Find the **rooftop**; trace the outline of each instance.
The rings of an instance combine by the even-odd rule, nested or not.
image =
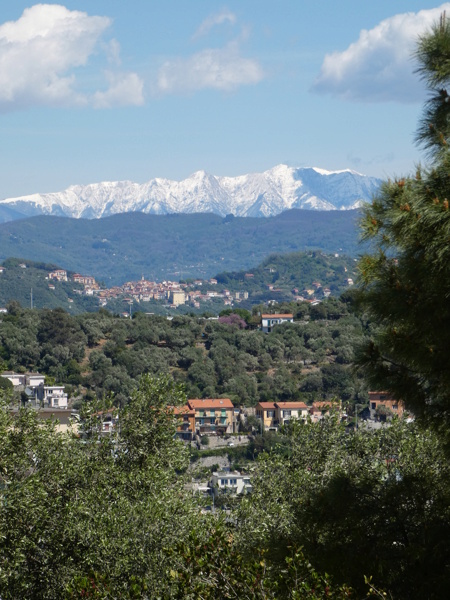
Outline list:
[[[219,399],[194,399],[188,400],[188,405],[191,409],[200,408],[229,408],[233,409],[234,407],[230,399],[226,398],[221,398]]]

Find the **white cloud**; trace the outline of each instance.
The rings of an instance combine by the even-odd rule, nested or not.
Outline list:
[[[211,15],[204,20],[199,27],[193,37],[194,39],[202,36],[207,34],[214,26],[223,24],[227,22],[231,24],[235,24],[236,20],[236,16],[231,12],[227,10],[222,10],[221,12]]]
[[[86,66],[93,53],[99,49],[101,37],[111,24],[109,17],[97,16],[90,16],[83,12],[70,10],[60,5],[37,4],[25,10],[20,18],[0,25],[0,111],[5,112],[36,105],[57,106],[81,106],[93,104],[100,105],[96,94],[89,94],[79,91],[74,69]],[[126,102],[126,92],[119,93],[119,80],[117,75],[111,89],[104,93],[111,99],[105,105],[111,106],[114,96],[122,104]],[[130,103],[136,104],[136,74],[124,74],[121,81],[133,83],[130,92]]]
[[[256,60],[240,56],[238,42],[232,42],[220,49],[205,49],[185,59],[180,58],[164,63],[159,71],[157,84],[160,92],[165,93],[191,92],[196,90],[209,88],[225,91],[232,91],[242,85],[256,84],[264,78],[264,73],[262,68]]]
[[[110,85],[106,92],[96,92],[94,95],[94,101],[93,103],[95,108],[110,108],[114,106],[119,106],[134,105],[138,106],[144,104],[143,87],[143,81],[134,73],[128,73],[120,74],[108,72],[107,76]]]
[[[450,11],[450,3],[446,3],[437,8],[413,13],[398,14],[381,22],[371,30],[362,30],[359,39],[342,52],[336,52],[326,55],[319,75],[313,87],[314,91],[334,94],[346,100],[369,102],[379,102],[388,101],[409,102],[422,101],[424,96],[423,86],[414,71],[416,66],[413,61],[412,56],[418,36],[424,33],[439,17],[443,10]]]
[[[120,44],[115,39],[111,39],[105,46],[105,50],[108,60],[112,65],[117,66],[121,66],[120,51]]]

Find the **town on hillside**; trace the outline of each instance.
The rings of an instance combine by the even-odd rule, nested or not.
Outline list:
[[[220,300],[225,307],[233,306],[249,298],[249,292],[245,290],[237,291],[231,291],[225,287],[219,287],[217,279],[211,278],[206,280],[196,279],[188,283],[184,282],[164,281],[160,282],[148,281],[143,277],[137,281],[129,281],[119,286],[114,286],[110,288],[100,287],[93,276],[81,275],[77,273],[69,277],[73,282],[82,284],[83,290],[75,289],[73,293],[98,297],[99,307],[106,307],[111,300],[122,299],[130,304],[137,303],[145,303],[153,300],[161,302],[168,308],[176,308],[185,304],[198,310],[202,303],[209,302],[213,300]],[[289,292],[292,301],[318,304],[322,299],[330,296],[332,291],[328,288],[323,288],[320,282],[314,281],[309,289],[300,290],[294,287]],[[56,270],[48,273],[49,285],[49,289],[55,289],[55,282],[70,281],[66,270]],[[267,284],[267,292],[284,294],[284,290],[277,288],[271,284]],[[352,286],[354,282],[349,276],[346,280],[347,286]],[[253,273],[246,273],[245,278],[253,278]],[[271,300],[270,304],[276,304],[276,300]],[[124,311],[123,315],[127,317],[128,313]]]

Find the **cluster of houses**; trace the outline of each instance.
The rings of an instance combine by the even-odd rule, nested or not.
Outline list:
[[[173,409],[179,419],[178,434],[182,439],[189,441],[200,435],[237,433],[239,429],[242,413],[227,397],[216,399],[194,399],[188,400],[186,405]],[[299,421],[317,423],[332,412],[342,419],[345,415],[340,401],[315,401],[310,406],[300,401],[286,402],[259,402],[253,411],[260,423],[261,431],[277,431],[281,426],[289,424],[291,420],[295,419]],[[387,392],[369,392],[369,417],[374,420],[384,421],[391,416],[403,417],[404,413],[403,403],[393,399]]]
[[[162,301],[172,308],[187,304],[195,308],[200,308],[200,303],[210,301],[216,298],[222,299],[225,305],[230,305],[248,298],[248,292],[236,292],[232,293],[226,289],[219,291],[215,289],[202,290],[196,289],[203,286],[217,286],[217,279],[201,280],[197,280],[190,284],[168,281],[164,281],[159,283],[145,280],[143,277],[138,281],[130,281],[122,285],[98,291],[99,304],[105,306],[110,299],[114,299],[122,297],[126,301],[131,302],[148,302],[152,300]]]
[[[100,306],[106,306],[110,300],[121,298],[130,304],[137,302],[162,301],[167,305],[173,308],[186,304],[198,309],[201,302],[211,301],[215,298],[221,298],[225,305],[231,305],[236,302],[238,303],[248,298],[248,292],[244,291],[231,292],[226,289],[219,291],[215,289],[199,290],[198,287],[217,286],[217,280],[213,278],[206,280],[196,280],[190,284],[168,281],[159,282],[149,281],[142,276],[141,280],[127,282],[122,285],[101,290],[94,277],[77,274],[70,277],[71,280],[84,286],[84,290],[74,290],[75,293],[97,296]],[[48,273],[47,278],[51,281],[66,282],[70,280],[67,271],[60,269]],[[49,289],[56,289],[53,282],[49,283]]]
[[[67,282],[70,280],[76,283],[78,283],[84,286],[84,295],[93,295],[98,289],[99,291],[99,286],[94,277],[80,274],[76,273],[69,278],[67,271],[62,269],[57,269],[53,271],[48,273],[47,278],[49,281],[62,282]],[[56,289],[53,283],[48,284],[49,289]],[[77,293],[83,293],[79,290],[73,290]]]
[[[12,371],[3,371],[0,375],[10,381],[14,387],[14,391],[23,392],[22,397],[22,404],[42,409],[67,409],[68,405],[68,396],[64,390],[64,386],[56,385],[45,385],[45,376],[39,373],[16,373]]]
[[[185,440],[193,440],[198,435],[238,433],[242,414],[240,409],[235,407],[229,398],[210,398],[208,399],[189,399],[185,406],[175,408],[174,412],[179,419],[178,436]],[[261,430],[267,431],[271,430],[276,431],[280,426],[288,424],[292,419],[303,421],[317,422],[333,410],[341,419],[344,415],[341,402],[325,401],[317,401],[309,405],[299,401],[285,402],[259,402],[254,409],[255,416],[259,419]],[[18,373],[11,371],[3,371],[0,376],[10,380],[16,392],[22,392],[22,403],[39,409],[68,409],[68,397],[63,385],[45,385],[45,376],[39,373]],[[391,416],[403,417],[404,413],[404,405],[390,396],[387,392],[371,391],[369,397],[368,416],[373,420],[384,421]],[[112,431],[117,415],[112,413],[105,416],[105,432]]]
[[[290,421],[294,419],[304,422],[308,420],[312,422],[318,422],[333,410],[341,419],[344,415],[340,402],[324,401],[314,402],[309,406],[303,402],[297,401],[291,402],[258,402],[255,413],[261,424],[261,429],[268,431],[276,431],[280,426],[289,424]]]
[[[148,302],[152,300],[164,301],[175,306],[185,303],[184,292],[178,282],[165,281],[158,283],[146,280],[143,276],[140,281],[129,281],[120,286],[115,286],[108,289],[99,290],[98,296],[100,305],[104,306],[112,299],[122,298],[130,303],[137,302]]]
[[[179,419],[178,432],[179,437],[187,441],[193,440],[197,436],[216,434],[220,435],[238,432],[242,416],[241,410],[235,407],[229,398],[220,398],[216,399],[194,399],[188,400],[186,405],[173,409]],[[314,402],[310,407],[303,402],[259,402],[254,410],[254,414],[259,419],[261,431],[276,431],[280,426],[288,424],[291,419],[296,419],[302,421],[310,420],[315,423],[334,410],[341,418],[344,414],[340,402],[323,402]]]
[[[169,281],[156,282],[147,280],[143,277],[137,281],[129,281],[119,286],[101,289],[93,276],[75,274],[69,278],[66,270],[58,269],[49,273],[47,277],[50,281],[48,289],[55,289],[53,281],[66,282],[71,280],[84,286],[84,291],[74,289],[74,293],[97,296],[100,306],[105,307],[110,300],[121,298],[130,304],[137,302],[161,301],[171,308],[186,304],[195,308],[200,308],[200,303],[220,299],[226,307],[238,304],[249,297],[248,291],[231,291],[226,288],[217,289],[218,281],[213,278],[206,280],[196,279],[191,284]],[[310,288],[301,291],[295,287],[291,291],[294,300],[315,303],[319,303],[321,298],[330,296],[331,292],[328,288],[323,288],[320,282],[314,281]],[[267,284],[268,291],[285,293],[285,290],[279,289],[271,284]],[[253,273],[247,273],[244,278],[249,279],[253,277]],[[353,284],[352,279],[347,279],[348,286]],[[277,303],[273,299],[270,303]]]

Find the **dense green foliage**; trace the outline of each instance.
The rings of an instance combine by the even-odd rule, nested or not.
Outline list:
[[[417,51],[422,73],[428,84],[431,96],[419,134],[419,139],[432,151],[433,161],[428,169],[419,168],[413,177],[389,181],[384,184],[378,197],[365,210],[362,224],[364,236],[375,243],[377,250],[361,259],[361,301],[371,319],[380,324],[379,335],[367,344],[360,361],[371,384],[391,391],[396,397],[405,401],[407,407],[426,424],[432,424],[445,436],[450,448],[450,355],[449,350],[450,312],[448,301],[450,293],[450,246],[449,242],[450,220],[449,202],[450,194],[450,153],[447,143],[450,137],[450,107],[447,90],[450,84],[450,23],[444,18],[440,25],[422,38]]]
[[[136,313],[133,319],[124,319],[102,310],[73,317],[61,309],[28,310],[12,303],[0,326],[0,353],[5,370],[37,370],[61,383],[70,384],[74,395],[84,394],[88,397],[114,394],[116,404],[124,403],[142,374],[171,373],[177,382],[183,384],[189,397],[194,398],[226,396],[238,405],[255,405],[258,401],[313,400],[338,397],[347,402],[362,402],[367,398],[365,383],[351,370],[354,348],[366,335],[366,325],[349,312],[348,304],[335,299],[328,299],[315,308],[304,302],[282,305],[283,310],[293,311],[297,322],[276,327],[270,335],[253,328],[259,317],[241,310],[241,314],[246,315],[251,327],[241,328],[243,321],[239,316],[236,324],[190,316],[167,318]]]
[[[348,287],[347,278],[356,278],[356,259],[345,256],[336,255],[327,255],[322,252],[299,252],[284,254],[272,254],[256,267],[251,268],[251,278],[246,271],[220,273],[216,276],[218,283],[223,285],[231,291],[248,291],[249,299],[243,306],[254,304],[256,300],[260,302],[287,300],[292,294],[294,289],[298,290],[297,295],[302,293],[305,289],[312,288],[316,298],[324,298],[323,289],[328,288],[334,295],[338,295]],[[312,283],[318,283],[322,286],[317,289]],[[271,285],[277,291],[270,291]]]
[[[91,412],[83,415],[90,425],[90,436],[87,443],[69,435],[55,434],[52,423],[40,424],[33,411],[22,410],[14,421],[2,407],[0,414],[0,594],[3,599],[81,597],[91,577],[99,588],[100,597],[140,598],[146,590],[154,590],[155,596],[168,597],[171,586],[169,571],[177,562],[167,556],[169,546],[185,541],[191,529],[191,520],[198,511],[184,492],[176,473],[187,464],[187,454],[174,439],[174,420],[166,405],[180,403],[182,396],[169,380],[146,380],[134,394],[127,411],[121,413],[121,439],[97,437],[94,425],[97,419]],[[115,590],[110,597],[106,593],[106,589]]]
[[[60,267],[53,264],[41,263],[14,258],[10,258],[1,263],[5,268],[4,272],[0,274],[0,306],[6,306],[7,302],[18,301],[22,306],[44,308],[55,308],[60,307],[75,314],[94,310],[98,310],[98,300],[92,297],[82,296],[83,285],[72,281],[62,282],[47,279],[48,273]],[[22,268],[20,264],[26,264],[26,268]],[[54,289],[49,288],[49,284],[53,285]]]
[[[235,524],[219,515],[201,514],[201,505],[186,487],[182,473],[187,465],[187,450],[174,436],[176,424],[171,407],[185,401],[181,393],[169,378],[157,379],[145,378],[132,396],[127,409],[120,411],[120,427],[113,436],[101,437],[98,411],[103,403],[90,404],[82,413],[83,428],[88,435],[86,441],[69,434],[56,433],[52,422],[40,423],[34,411],[22,409],[15,418],[10,416],[4,405],[0,407],[0,595],[5,600],[28,598],[47,600],[67,598],[234,598],[300,598],[319,600],[327,589],[329,598],[350,598],[349,586],[333,586],[328,575],[320,576],[299,549],[292,551],[285,561],[286,569],[280,570],[263,548],[252,555],[244,555],[237,541]]]
[[[349,434],[331,417],[320,423],[295,426],[283,433],[287,450],[261,454],[252,475],[253,494],[240,502],[231,514],[201,513],[201,502],[186,488],[184,474],[188,459],[187,449],[173,437],[176,424],[170,407],[184,402],[183,396],[170,378],[144,378],[119,416],[120,427],[111,435],[101,437],[98,411],[107,405],[98,401],[84,406],[80,417],[87,439],[55,432],[52,422],[40,423],[34,411],[23,409],[13,418],[2,404],[0,411],[0,596],[5,600],[28,597],[38,599],[87,598],[274,599],[306,600],[360,598],[368,592],[381,599],[382,593],[364,583],[367,578],[399,600],[443,599],[449,576],[449,466],[434,436],[407,424],[396,423],[375,433],[367,430]]]
[[[102,219],[89,220],[42,216],[0,224],[0,259],[15,256],[63,265],[66,269],[92,275],[109,285],[140,278],[143,274],[149,280],[173,280],[184,277],[213,277],[218,271],[247,269],[257,264],[273,252],[283,253],[302,250],[319,249],[328,253],[341,252],[352,256],[357,253],[356,211],[321,211],[291,210],[271,218],[222,218],[213,214],[173,215],[160,216],[135,213],[117,215]]]
[[[241,542],[249,555],[261,548],[267,548],[272,561],[282,565],[289,553],[289,548],[301,546],[315,567],[333,575],[336,581],[345,581],[357,588],[359,598],[363,597],[363,574],[369,575],[395,599],[409,600],[440,599],[446,597],[450,575],[450,466],[436,437],[412,424],[398,421],[376,432],[360,431],[350,434],[332,419],[318,424],[298,425],[287,432],[289,439],[289,455],[274,453],[262,456],[254,473],[254,493],[241,504],[239,516]]]

